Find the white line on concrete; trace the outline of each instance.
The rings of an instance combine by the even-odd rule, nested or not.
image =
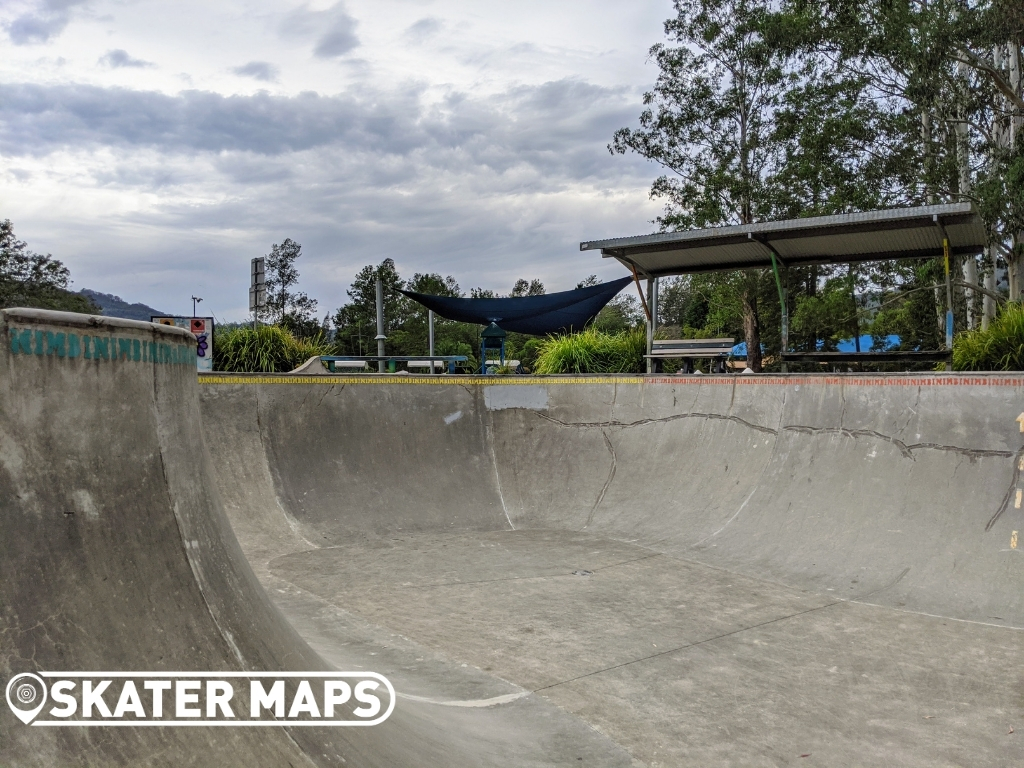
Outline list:
[[[414,702],[453,707],[474,708],[484,708],[509,703],[530,694],[529,690],[516,693],[503,695],[487,699],[477,700],[453,701],[444,701],[402,693],[397,694],[398,698],[409,700]]]

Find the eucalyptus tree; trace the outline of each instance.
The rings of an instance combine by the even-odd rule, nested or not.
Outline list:
[[[889,186],[879,182],[898,164],[886,162],[891,153],[872,154],[885,132],[885,115],[865,92],[865,77],[846,75],[805,44],[808,20],[797,12],[781,13],[778,4],[767,0],[675,0],[676,16],[664,23],[668,42],[654,45],[649,52],[660,72],[653,88],[644,95],[639,127],[618,129],[609,148],[614,153],[636,152],[661,166],[665,172],[651,186],[651,196],[665,202],[663,214],[654,221],[665,231],[757,222],[795,216],[843,212],[875,206]],[[776,286],[769,270],[749,270],[698,280],[700,300],[717,308],[707,314],[728,331],[727,317],[735,309],[746,342],[749,368],[761,370],[762,304],[775,301]],[[804,293],[813,296],[820,278],[816,270],[798,270],[795,276]],[[786,297],[787,304],[799,299],[799,290]]]
[[[284,326],[300,337],[317,335],[322,328],[316,318],[317,302],[305,293],[294,289],[299,279],[299,273],[296,262],[301,255],[301,245],[287,237],[279,244],[273,244],[270,252],[265,258],[267,304],[266,309],[270,322]]]
[[[12,222],[8,218],[0,222],[0,307],[32,307],[100,315],[100,309],[88,296],[70,292],[70,270],[58,259],[31,251],[26,242],[16,239]]]

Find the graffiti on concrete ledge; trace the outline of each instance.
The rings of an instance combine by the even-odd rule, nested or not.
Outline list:
[[[163,343],[133,338],[91,335],[27,328],[9,328],[10,348],[13,355],[51,356],[56,358],[107,361],[129,361],[158,364],[195,365],[196,353],[192,345]]]

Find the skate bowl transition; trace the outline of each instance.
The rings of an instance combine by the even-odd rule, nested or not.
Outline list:
[[[6,679],[37,670],[373,671],[388,677],[398,694],[392,716],[372,728],[39,728],[21,724],[5,706],[0,717],[0,765],[287,765],[406,766],[1019,765],[1024,758],[1024,580],[1021,565],[1024,376],[987,374],[510,377],[194,374],[184,331],[145,323],[27,310],[6,310],[0,368],[0,667]],[[84,337],[109,339],[109,358]]]

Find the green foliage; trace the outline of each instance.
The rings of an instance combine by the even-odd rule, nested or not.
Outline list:
[[[1009,371],[1024,371],[1024,305],[1016,302],[1007,303],[1000,314],[991,323],[987,330],[966,331],[957,335],[954,340],[953,355],[953,369],[963,371],[984,371],[988,370]]]
[[[12,223],[9,219],[0,221],[0,308],[15,307],[25,307],[93,314],[101,314],[100,307],[87,296],[69,291],[70,273],[65,265],[48,254],[42,255],[28,250],[27,242],[16,240]]]
[[[609,149],[614,153],[634,152],[659,164],[664,173],[652,183],[651,196],[666,202],[663,214],[654,222],[665,231],[972,199],[1000,250],[999,270],[1007,269],[1012,299],[1024,292],[1024,141],[1010,142],[1024,109],[1007,52],[1024,44],[1024,9],[1019,0],[892,2],[888,0],[673,0],[674,14],[665,24],[666,40],[649,51],[659,76],[644,98],[638,126],[617,130]],[[945,281],[934,261],[860,264],[851,278],[845,266],[792,267],[788,271],[789,349],[806,352],[869,331],[878,337],[897,333],[905,349],[937,349],[944,335],[938,319],[946,309],[945,291],[934,294],[929,286]],[[659,314],[666,324],[704,334],[745,337],[753,370],[760,370],[757,349],[772,357],[781,347],[779,299],[769,270],[664,280]],[[968,303],[962,286],[954,287],[953,310],[957,327],[967,326]],[[979,280],[992,273],[991,262],[981,265]],[[971,308],[975,320],[981,308],[978,300]]]
[[[255,329],[248,327],[239,327],[222,332],[218,329],[214,346],[214,368],[219,371],[232,372],[288,372],[299,366],[311,357],[317,355],[331,355],[334,347],[321,336],[307,339],[297,338],[285,328],[271,325],[262,325]]]
[[[595,328],[589,328],[579,333],[550,337],[541,343],[534,371],[539,374],[584,373],[637,373],[644,369],[644,355],[646,348],[646,331],[642,326],[624,332],[611,334],[603,332]]]
[[[270,322],[288,329],[294,335],[301,338],[314,338],[323,331],[316,318],[317,302],[303,292],[291,290],[299,280],[299,273],[295,263],[301,255],[301,245],[287,237],[281,244],[273,244],[270,254],[265,257],[267,306],[264,311]]]

